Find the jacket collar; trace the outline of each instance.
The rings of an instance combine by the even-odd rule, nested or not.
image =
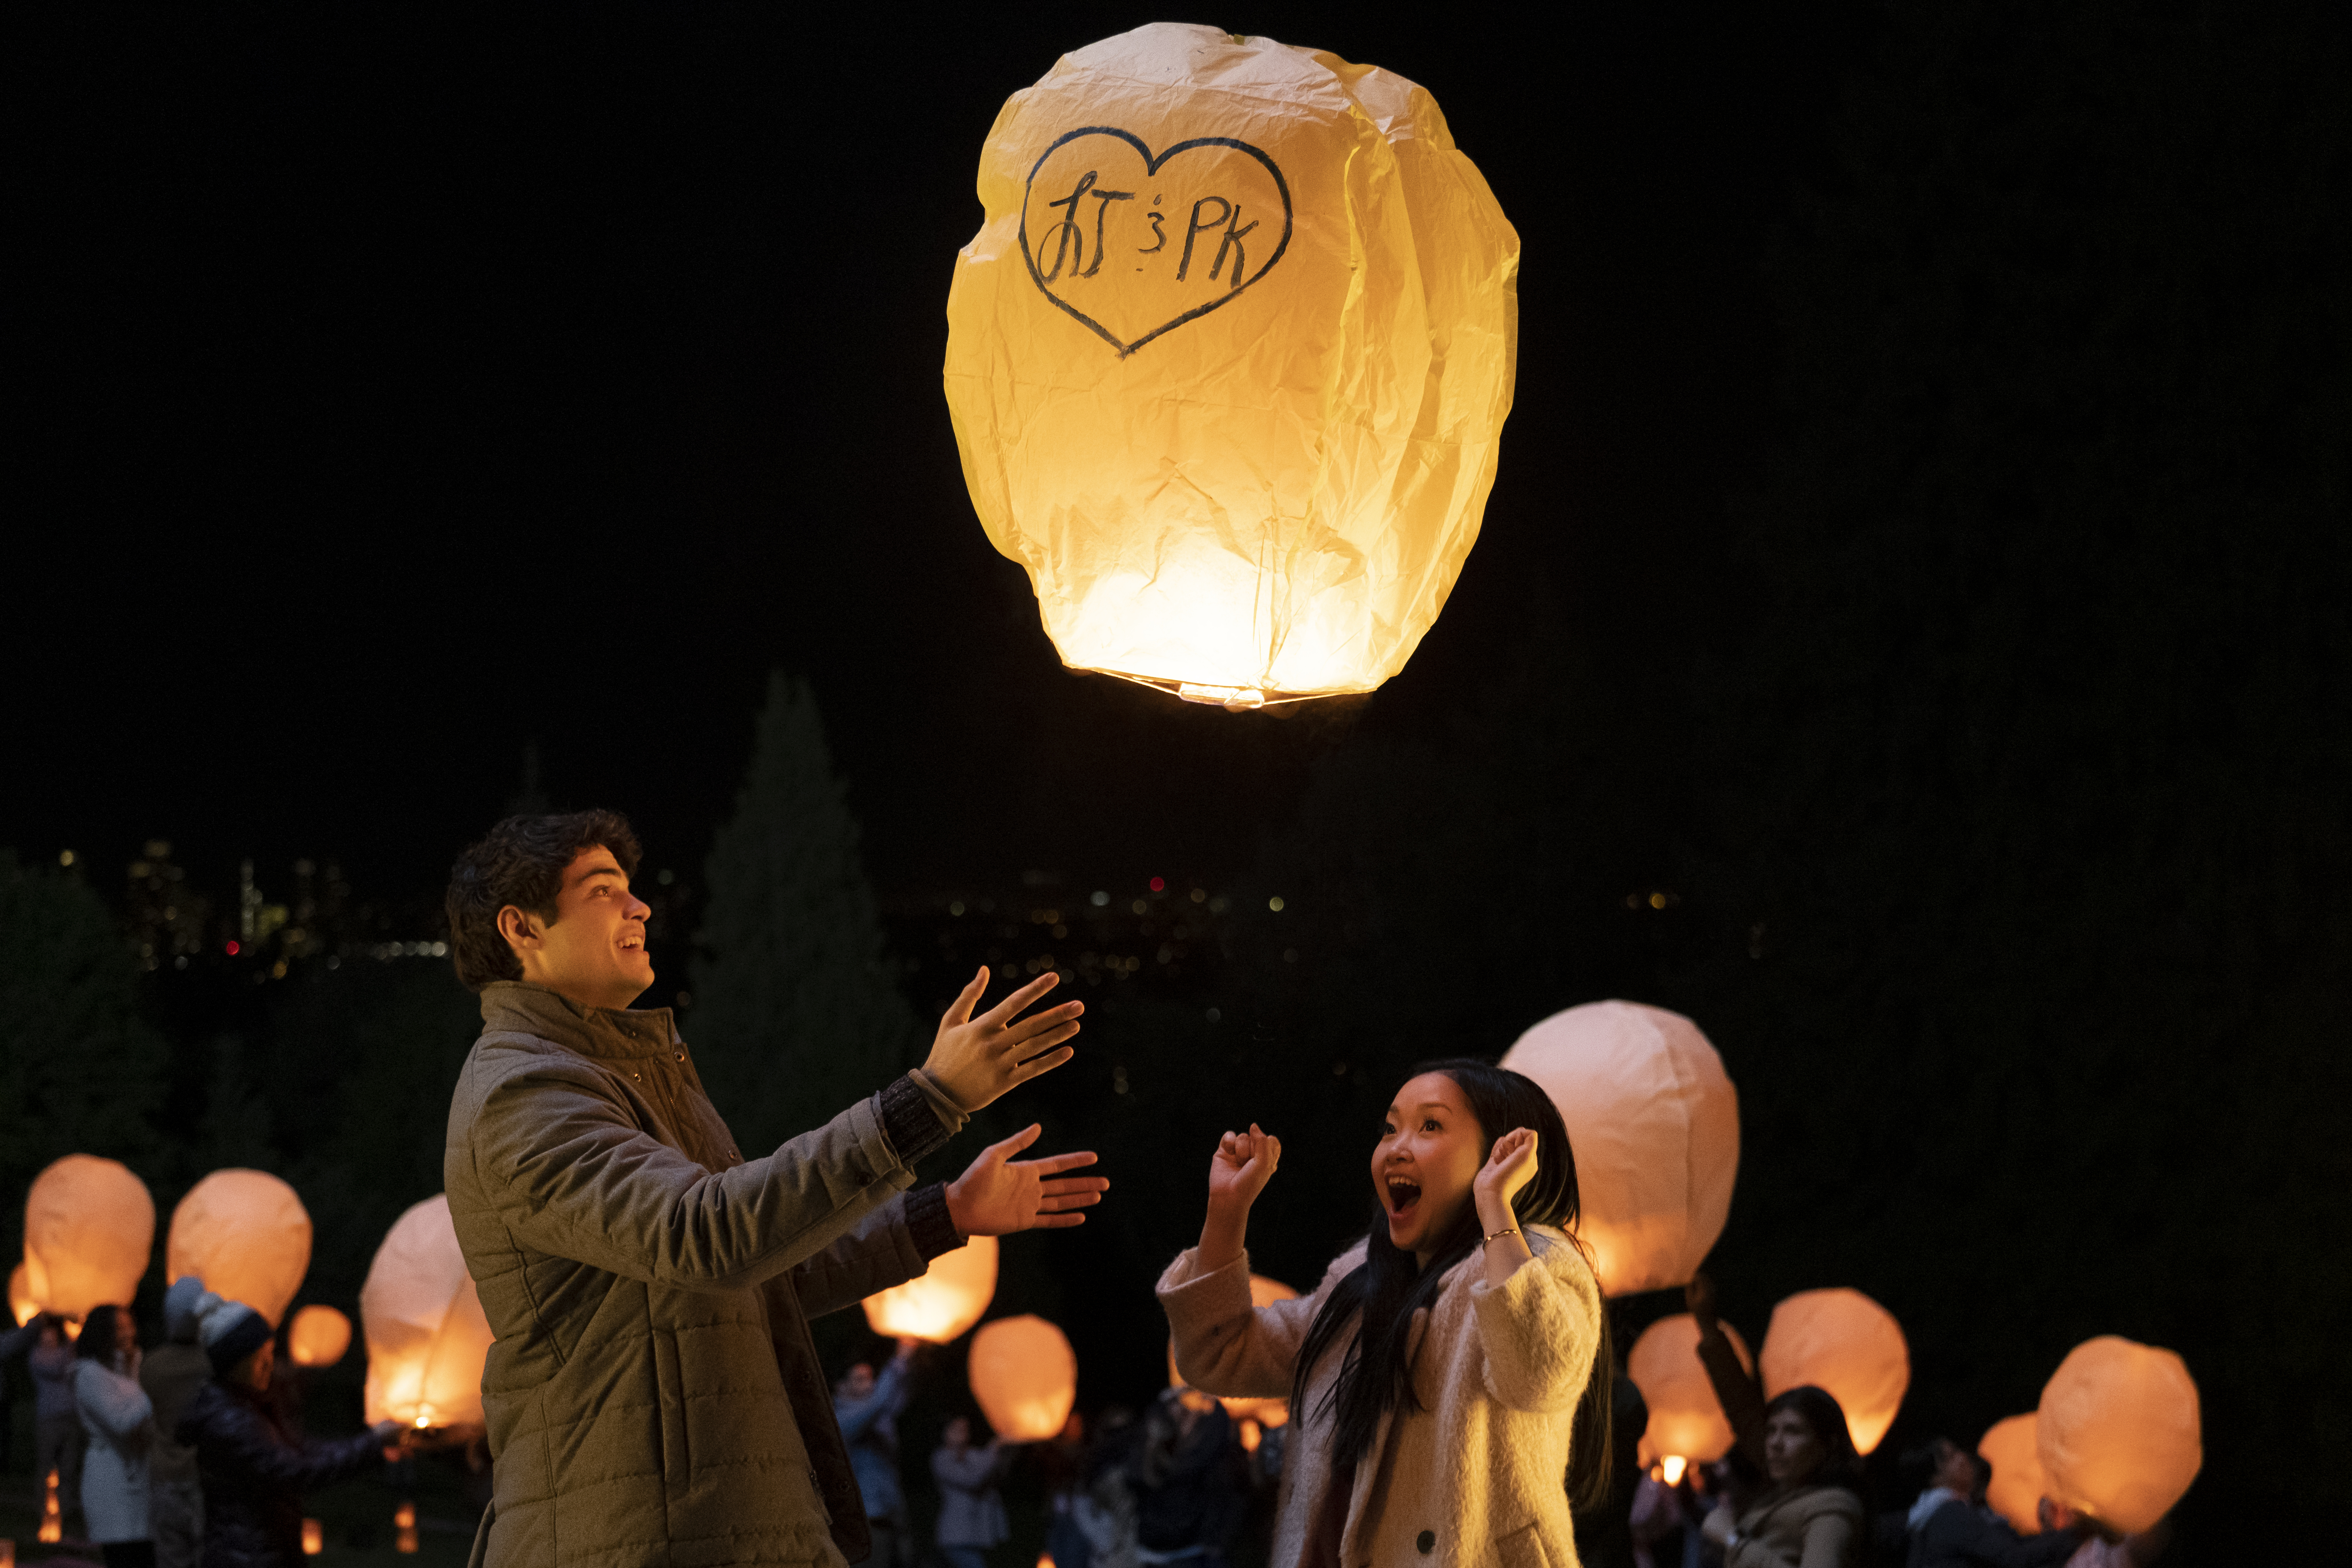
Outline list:
[[[486,984],[479,995],[486,1032],[519,1033],[544,1039],[595,1059],[636,1059],[658,1057],[669,1052],[679,1040],[669,1008],[609,1009],[585,1006],[551,989],[528,982],[502,981]]]

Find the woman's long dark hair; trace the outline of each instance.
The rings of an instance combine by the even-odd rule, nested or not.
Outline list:
[[[1366,1236],[1367,1261],[1336,1284],[1310,1326],[1295,1371],[1292,1406],[1301,1422],[1332,1416],[1334,1464],[1360,1463],[1369,1452],[1381,1417],[1394,1408],[1420,1408],[1412,1383],[1406,1348],[1413,1313],[1434,1303],[1444,1275],[1483,1240],[1475,1202],[1466,1199],[1454,1223],[1436,1241],[1426,1269],[1389,1238],[1386,1208],[1377,1205]],[[1525,1076],[1475,1058],[1454,1058],[1420,1064],[1412,1074],[1442,1073],[1457,1085],[1476,1120],[1486,1150],[1506,1132],[1523,1126],[1537,1133],[1538,1173],[1514,1198],[1513,1210],[1521,1226],[1542,1225],[1573,1233],[1581,1209],[1573,1151],[1559,1110],[1540,1088]],[[1573,1426],[1568,1493],[1573,1508],[1583,1510],[1607,1501],[1611,1472],[1613,1356],[1604,1306],[1595,1362]],[[1360,1311],[1360,1326],[1345,1352],[1336,1384],[1320,1407],[1310,1409],[1306,1397],[1308,1374]]]

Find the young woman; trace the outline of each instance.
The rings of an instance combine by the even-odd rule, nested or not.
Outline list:
[[[1783,1392],[1766,1405],[1764,1436],[1769,1489],[1735,1517],[1729,1505],[1720,1506],[1704,1521],[1703,1535],[1723,1553],[1727,1568],[1852,1568],[1860,1559],[1865,1518],[1858,1492],[1860,1466],[1841,1406],[1826,1390],[1807,1384]]]
[[[1253,1310],[1244,1242],[1249,1209],[1279,1163],[1280,1141],[1258,1130],[1224,1135],[1212,1162],[1208,1212],[1199,1245],[1179,1256],[1159,1284],[1184,1380],[1202,1392],[1236,1396],[1291,1396],[1296,1431],[1282,1483],[1272,1563],[1290,1568],[1438,1568],[1499,1561],[1503,1568],[1571,1568],[1577,1562],[1570,1509],[1607,1490],[1611,1362],[1597,1282],[1570,1232],[1580,1211],[1573,1154],[1559,1111],[1531,1079],[1474,1059],[1428,1063],[1398,1090],[1370,1162],[1378,1210],[1365,1237],[1334,1262],[1312,1297]]]
[[[151,1568],[155,1560],[149,1521],[149,1463],[153,1436],[152,1403],[137,1379],[140,1354],[128,1311],[104,1304],[89,1312],[76,1345],[71,1384],[76,1407],[89,1443],[79,1481],[81,1503],[89,1540],[100,1546],[108,1568]]]

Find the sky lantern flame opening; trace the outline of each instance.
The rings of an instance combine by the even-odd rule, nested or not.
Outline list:
[[[2037,1412],[2036,1447],[2053,1498],[2127,1534],[2150,1529],[2180,1500],[2201,1468],[2201,1412],[2197,1386],[2178,1353],[2115,1336],[2100,1336],[2073,1350],[2045,1386]]]
[[[155,1226],[155,1207],[145,1184],[118,1161],[71,1153],[50,1164],[36,1178],[26,1199],[26,1288],[42,1309],[78,1322],[99,1305],[130,1305],[152,1257]]]
[[[166,1279],[197,1276],[211,1293],[251,1306],[274,1327],[279,1324],[305,1277],[312,1248],[312,1223],[293,1187],[276,1176],[255,1170],[227,1169],[210,1173],[192,1188],[174,1209],[166,1244]]]
[[[943,382],[971,497],[992,543],[1029,572],[1045,628],[1064,662],[1234,710],[1377,687],[1402,668],[1441,611],[1479,531],[1515,379],[1518,238],[1428,92],[1391,71],[1213,27],[1156,23],[1074,51],[1004,104],[982,147],[977,184],[984,221],[953,268]]]
[[[445,1194],[410,1207],[394,1225],[375,1255],[361,1294],[361,1316],[369,1358],[364,1396],[366,1421],[395,1420],[422,1428],[475,1426],[483,1421],[480,1382],[492,1336],[454,1230]]]
[[[1291,1418],[1286,1397],[1218,1397],[1218,1402],[1236,1423],[1240,1423],[1245,1447],[1254,1451],[1261,1429],[1279,1428]],[[1262,1308],[1279,1301],[1297,1299],[1298,1291],[1283,1282],[1253,1273],[1249,1278],[1253,1308]],[[1174,1341],[1171,1335],[1168,1351],[1169,1383],[1171,1387],[1189,1388],[1176,1363]]]
[[[1987,1430],[1977,1447],[1977,1453],[1993,1467],[1985,1501],[2022,1536],[2040,1532],[2039,1502],[2050,1491],[2038,1453],[2037,1414],[2028,1413],[2004,1418]]]
[[[1898,1322],[1885,1309],[1860,1291],[1841,1288],[1798,1292],[1775,1306],[1759,1360],[1767,1399],[1807,1384],[1823,1388],[1840,1402],[1857,1453],[1870,1455],[1885,1436],[1907,1389],[1910,1370],[1906,1342]]]
[[[878,1334],[945,1344],[960,1337],[980,1321],[992,1299],[998,1269],[998,1241],[994,1237],[973,1236],[961,1247],[931,1260],[926,1272],[862,1301],[869,1325]]]
[[[29,1281],[29,1271],[27,1264],[21,1261],[12,1272],[8,1283],[9,1308],[16,1325],[21,1328],[41,1310],[38,1300],[32,1292]]]
[[[1578,1229],[1606,1295],[1613,1297],[1686,1285],[1717,1239],[1727,1218],[1739,1158],[1738,1100],[1718,1055],[1689,1018],[1662,1009],[1619,1000],[1570,1007],[1532,1026],[1505,1053],[1500,1065],[1524,1074],[1543,1088],[1563,1115],[1575,1157],[1582,1209]]]
[[[1696,1351],[1700,1335],[1696,1319],[1688,1312],[1665,1317],[1651,1324],[1636,1341],[1627,1359],[1628,1373],[1649,1408],[1649,1419],[1639,1445],[1638,1462],[1643,1468],[1661,1460],[1674,1473],[1667,1484],[1675,1484],[1685,1464],[1713,1462],[1730,1451],[1736,1437]],[[1754,1362],[1745,1342],[1728,1322],[1721,1328],[1742,1365],[1752,1372]]]
[[[1068,1419],[1076,1396],[1076,1361],[1067,1339],[1055,1325],[1034,1314],[992,1321],[978,1331],[971,1346],[968,1363],[970,1388],[997,1437],[1011,1443],[1042,1442],[1059,1435]]]

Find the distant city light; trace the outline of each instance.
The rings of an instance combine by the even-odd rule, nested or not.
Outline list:
[[[1282,896],[1276,895],[1270,898],[1267,906],[1270,911],[1276,912],[1282,911],[1286,906],[1286,900]]]
[[[76,864],[76,855],[74,851],[68,848],[61,851],[58,858],[59,866],[68,868]]]
[[[1149,912],[1149,906],[1146,900],[1139,899],[1131,901],[1131,911],[1139,916]]]
[[[1155,876],[1150,879],[1150,889],[1154,892],[1160,892],[1165,890],[1165,882],[1162,878]]]
[[[1098,908],[1107,907],[1110,900],[1110,896],[1106,890],[1096,890],[1090,895],[1089,901],[1095,907]]]
[[[950,901],[948,907],[950,915],[961,917],[965,911],[965,905],[961,900]]]
[[[238,942],[233,939],[226,942],[226,952],[231,956],[236,955],[240,950],[240,945]]]
[[[656,879],[659,885],[667,887],[672,885],[675,879],[675,874],[673,870],[666,868],[658,872]]]
[[[1196,904],[1206,902],[1208,896],[1204,889],[1195,888],[1190,891],[1190,900]]]

